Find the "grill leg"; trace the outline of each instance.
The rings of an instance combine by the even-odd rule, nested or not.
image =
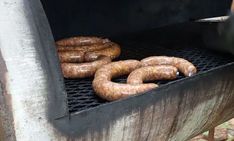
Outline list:
[[[214,141],[214,136],[215,128],[213,128],[209,130],[208,139],[208,141]]]

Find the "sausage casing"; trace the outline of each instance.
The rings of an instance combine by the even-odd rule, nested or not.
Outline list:
[[[116,100],[127,97],[131,95],[134,95],[138,93],[142,93],[148,91],[157,87],[157,85],[152,83],[150,84],[141,84],[137,85],[125,84],[116,83],[111,81],[112,78],[117,77],[122,75],[126,75],[133,71],[134,70],[141,67],[141,63],[139,61],[135,60],[127,60],[123,61],[119,61],[110,63],[104,66],[97,70],[96,74],[95,72],[95,77],[92,84],[93,88],[97,95],[103,98],[104,99],[111,101]]]
[[[108,41],[107,43],[103,44],[93,44],[89,45],[77,46],[57,46],[57,50],[60,51],[82,51],[87,52],[101,50],[110,46]]]
[[[190,62],[184,59],[175,57],[159,56],[152,56],[141,60],[142,64],[142,66],[146,66],[163,65],[170,65],[174,66],[179,69],[179,71],[183,73],[186,76],[190,76],[194,75],[197,71],[196,67]]]
[[[112,59],[116,58],[120,55],[121,51],[120,47],[118,44],[111,42],[108,40],[109,41],[102,44],[93,44],[81,46],[58,46],[57,50],[58,50],[59,57],[61,62],[75,63],[75,62],[79,63],[83,61],[86,62],[90,62],[95,60],[101,55],[107,56],[111,58]]]
[[[106,64],[110,63],[111,61],[112,60],[108,57],[104,56],[99,56],[99,58],[95,61],[87,63],[61,63],[61,67],[63,74],[65,78],[81,78],[90,77],[94,75],[97,69]]]
[[[118,44],[114,43],[106,43],[109,44],[109,47],[99,50],[88,52],[85,54],[85,61],[89,62],[90,61],[96,60],[98,57],[98,56],[102,55],[110,57],[112,59],[116,58],[120,55],[121,51],[121,50]]]
[[[85,53],[82,51],[59,51],[58,53],[60,62],[63,63],[67,62],[72,63],[79,63],[84,62],[84,57]]]
[[[110,41],[108,39],[104,39],[96,37],[88,37],[80,36],[78,37],[72,37],[60,40],[56,42],[56,45],[61,46],[82,46],[87,45],[98,44],[102,44]]]
[[[121,50],[118,44],[114,43],[107,39],[105,39],[94,37],[74,37],[70,38],[67,38],[56,42],[60,61],[62,63],[61,65],[64,76],[64,77],[69,78],[80,78],[89,77],[93,76],[96,70],[101,66],[108,63],[113,59],[119,56],[121,51]],[[76,63],[81,63],[79,64],[74,64]]]
[[[161,80],[171,80],[176,78],[178,73],[178,69],[175,67],[173,66],[160,65],[156,66],[152,66],[142,67],[137,69],[130,73],[127,79],[127,83],[130,84],[144,84],[142,83],[146,81]]]

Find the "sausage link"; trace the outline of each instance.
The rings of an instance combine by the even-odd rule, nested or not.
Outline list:
[[[61,46],[82,46],[86,45],[99,44],[103,44],[111,41],[107,40],[109,39],[104,39],[96,37],[86,37],[81,36],[77,37],[72,37],[60,40],[56,42],[56,45]]]
[[[113,62],[109,64],[103,66],[102,68],[98,69],[96,73],[95,72],[95,77],[92,84],[93,88],[97,95],[109,101],[112,101],[127,97],[129,96],[148,91],[157,87],[157,85],[152,83],[150,84],[142,84],[136,85],[126,84],[122,84],[116,83],[111,81],[112,78],[117,77],[122,75],[126,75],[138,68],[141,67],[141,63],[139,61],[135,60],[124,60],[126,61],[121,61]]]
[[[113,59],[119,56],[121,51],[119,45],[111,42],[111,40],[94,37],[71,37],[73,38],[69,38],[61,40],[56,42],[60,61],[62,63],[61,65],[64,76],[64,77],[69,78],[81,78],[93,76],[96,70],[101,66],[108,63]],[[75,63],[80,63],[82,64],[73,64]],[[106,58],[102,56],[104,56],[108,57]],[[102,57],[100,58],[101,55]]]
[[[82,51],[62,51],[58,52],[60,62],[63,63],[67,63],[65,62],[70,63],[79,63],[84,62],[84,54],[86,54]]]
[[[104,80],[100,81],[95,80],[93,84],[94,90],[96,91],[97,95],[104,99],[108,100],[109,101],[113,101],[128,97],[132,95],[134,95],[146,92],[153,89],[158,87],[157,85],[152,83],[150,84],[140,84],[136,85],[126,84],[120,84],[109,81]],[[98,86],[98,83],[102,83],[101,85],[99,84]]]
[[[66,47],[62,46],[58,48],[58,52],[59,56],[61,62],[78,63],[83,62],[90,62],[95,60],[101,55],[103,55],[111,57],[112,60],[120,55],[120,49],[119,45],[109,42],[111,43],[99,44],[99,45],[97,44],[89,46],[78,46],[72,47],[74,46],[68,47]]]
[[[175,67],[173,66],[160,65],[156,66],[152,66],[142,67],[137,69],[130,73],[127,79],[127,83],[130,84],[144,84],[142,83],[146,81],[161,80],[172,80],[176,78],[178,73],[178,69]]]
[[[105,48],[101,50],[99,50],[88,52],[85,54],[85,61],[89,62],[90,61],[96,60],[99,57],[97,56],[104,55],[110,57],[112,59],[116,58],[120,55],[121,51],[121,50],[118,44],[114,43],[106,43],[109,44],[109,47]]]
[[[57,46],[57,50],[60,51],[83,51],[87,52],[101,50],[106,48],[110,46],[109,43],[110,42],[103,44],[94,44],[90,45],[78,46]]]
[[[110,57],[103,56],[99,56],[97,60],[92,62],[86,63],[79,63],[81,64],[75,63],[61,63],[61,67],[63,74],[65,78],[81,78],[90,77],[94,75],[97,69],[106,64],[110,63],[111,61]]]
[[[141,59],[142,65],[142,66],[146,66],[163,65],[170,65],[174,66],[179,69],[179,71],[183,73],[186,76],[190,76],[194,75],[197,71],[196,67],[190,62],[184,59],[175,57],[159,56],[150,56],[152,57],[148,57],[142,60]]]

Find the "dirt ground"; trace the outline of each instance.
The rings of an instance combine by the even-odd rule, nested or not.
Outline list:
[[[234,141],[234,118],[229,121],[222,124],[215,128],[215,141]],[[196,137],[189,141],[208,141],[207,138],[208,132],[207,132],[203,133],[203,134]]]

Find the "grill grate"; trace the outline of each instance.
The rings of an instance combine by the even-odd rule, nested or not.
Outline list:
[[[122,53],[119,59],[121,60],[126,59],[137,59],[139,60],[146,57],[154,55],[164,55],[180,57],[184,58],[192,62],[197,68],[199,73],[234,61],[234,59],[226,54],[219,53],[203,48],[202,49],[202,45],[198,45],[195,40],[196,44],[190,43],[186,43],[182,43],[171,45],[157,46],[157,43],[153,43],[156,41],[147,41],[134,39],[134,40],[128,39],[130,40],[124,39],[126,40],[114,40],[121,45],[122,49]],[[92,78],[88,78],[86,79],[65,79],[65,84],[68,95],[68,105],[70,113],[76,112],[100,105],[108,102],[96,96],[92,88]],[[126,77],[122,77],[113,80],[113,81],[122,83],[126,81]],[[167,83],[167,81],[159,81],[155,82],[162,85]],[[183,78],[183,76],[178,76],[177,80]]]

